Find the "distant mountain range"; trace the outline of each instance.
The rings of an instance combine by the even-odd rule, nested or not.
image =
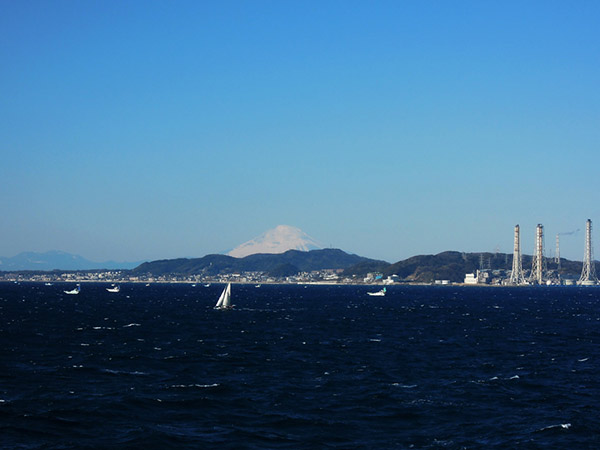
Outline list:
[[[49,251],[44,253],[30,252],[23,252],[13,257],[0,257],[0,271],[32,270],[37,271],[68,270],[128,269],[131,269],[138,266],[141,262],[117,262],[113,261],[95,262],[86,259],[80,256],[60,251]]]
[[[129,269],[132,275],[152,274],[153,276],[172,275],[205,275],[210,276],[246,272],[263,272],[275,277],[289,276],[297,273],[326,269],[342,269],[344,277],[354,275],[359,279],[369,273],[377,272],[385,276],[396,275],[402,280],[409,282],[422,282],[427,283],[440,279],[462,282],[466,273],[472,273],[481,268],[492,271],[498,270],[510,272],[512,265],[512,255],[501,253],[468,253],[452,251],[443,252],[435,255],[419,255],[391,264],[384,261],[371,259],[348,253],[338,249],[322,249],[307,251],[291,250],[278,254],[255,254],[240,258],[218,254],[208,255],[201,258],[184,258],[152,261],[143,263],[93,262],[79,256],[57,251],[42,253],[22,253],[12,258],[0,258],[0,271],[37,270],[41,271],[62,270],[72,270]],[[560,273],[563,278],[579,279],[583,263],[562,258]],[[526,271],[531,268],[531,256],[523,255],[523,267]],[[548,269],[557,271],[557,264],[549,257],[546,261]]]
[[[155,276],[168,275],[216,275],[256,271],[265,272],[273,276],[288,276],[301,272],[326,269],[344,269],[343,275],[362,277],[369,273],[380,273],[384,276],[397,275],[402,280],[409,282],[420,282],[429,283],[439,279],[449,280],[453,282],[463,282],[466,273],[472,273],[481,268],[491,271],[498,270],[509,272],[512,268],[512,255],[501,253],[467,253],[452,251],[443,252],[435,255],[418,255],[392,264],[346,253],[338,249],[324,249],[305,252],[290,250],[281,254],[259,254],[238,258],[225,255],[208,255],[202,258],[163,260],[144,263],[132,271],[133,274],[151,274]],[[578,278],[582,268],[582,263],[562,258],[560,274],[564,278]],[[522,263],[525,270],[531,268],[531,256],[524,254]],[[553,260],[547,259],[548,270],[557,270],[557,265]]]
[[[114,261],[94,262],[80,256],[61,251],[49,251],[44,253],[34,252],[24,252],[12,257],[0,257],[0,271],[19,271],[23,270],[40,271],[65,270],[127,270],[135,268],[140,265],[143,261],[131,262],[118,262]],[[280,225],[257,237],[240,245],[228,253],[229,257],[242,258],[249,255],[262,254],[280,254],[292,249],[302,251],[307,251],[321,248],[320,244],[301,230],[292,226]],[[226,255],[208,255],[217,259]]]

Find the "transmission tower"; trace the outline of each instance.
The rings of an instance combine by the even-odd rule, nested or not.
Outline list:
[[[593,285],[598,283],[598,281],[595,270],[595,263],[593,259],[592,243],[591,240],[592,223],[589,218],[586,223],[586,233],[585,250],[582,273],[580,278],[577,284],[584,285]]]
[[[539,284],[543,284],[543,277],[545,270],[544,250],[543,235],[543,225],[538,224],[536,228],[535,249],[532,261],[532,270],[529,279],[530,282]]]
[[[512,270],[510,279],[510,283],[515,285],[524,284],[525,280],[522,267],[522,262],[520,242],[520,228],[517,224],[514,229],[514,248],[512,266]]]
[[[556,237],[556,250],[555,261],[557,265],[557,272],[559,272],[561,268],[560,252],[559,241],[559,234],[557,234]]]

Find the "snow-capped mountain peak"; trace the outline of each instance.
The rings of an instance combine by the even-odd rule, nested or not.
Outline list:
[[[307,251],[317,249],[321,249],[322,245],[298,228],[285,225],[279,225],[273,229],[267,231],[261,235],[240,245],[228,253],[229,256],[240,258],[253,254],[261,253],[278,254],[293,249],[303,251]]]

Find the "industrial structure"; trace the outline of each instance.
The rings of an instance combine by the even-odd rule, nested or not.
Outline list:
[[[525,279],[522,266],[522,261],[520,241],[520,228],[518,224],[514,227],[514,248],[511,274],[509,282],[515,285],[525,284]]]
[[[585,249],[583,265],[582,272],[581,276],[578,282],[579,285],[593,285],[598,284],[598,279],[596,275],[595,267],[595,263],[593,259],[592,243],[591,240],[592,223],[589,218],[586,223],[586,232]]]
[[[531,273],[529,278],[529,282],[533,284],[533,283],[542,284],[545,272],[544,245],[543,236],[543,224],[538,224],[536,228],[535,248],[532,260],[532,268]]]
[[[531,271],[523,269],[523,256],[521,252],[520,225],[514,225],[514,242],[512,268],[509,275],[507,270],[499,268],[497,262],[493,271],[490,267],[484,267],[484,254],[480,254],[480,269],[473,273],[467,273],[464,279],[464,284],[499,284],[516,286],[521,285],[563,285],[568,286],[576,284],[583,286],[589,286],[600,285],[595,266],[592,243],[592,221],[588,218],[586,226],[585,251],[581,275],[578,281],[574,272],[573,261],[561,261],[560,250],[560,234],[572,234],[576,232],[564,233],[557,233],[556,238],[556,252],[553,258],[546,258],[544,244],[544,228],[542,224],[537,225],[535,235],[535,245],[533,254]],[[504,268],[509,264],[507,259]],[[551,265],[550,270],[547,265]]]
[[[556,244],[555,261],[557,265],[557,272],[560,272],[561,267],[560,254],[559,238],[559,234],[557,234],[556,237]]]

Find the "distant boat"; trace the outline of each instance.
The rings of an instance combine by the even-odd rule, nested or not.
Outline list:
[[[45,282],[45,286],[52,286],[52,283],[47,282],[46,284]]]
[[[105,289],[109,292],[116,293],[120,292],[120,286],[118,285]]]
[[[75,295],[80,293],[80,285],[78,284],[75,288],[69,291],[64,291],[65,294]]]
[[[210,287],[210,283],[206,284],[203,286],[207,288]]]
[[[367,294],[370,296],[385,296],[386,294],[386,288],[385,286],[382,290],[375,292],[368,292]]]
[[[231,283],[228,283],[218,300],[218,301],[215,306],[214,309],[230,309],[234,307],[231,304]]]
[[[261,286],[261,284],[259,284],[255,285],[256,288],[260,288]]]

